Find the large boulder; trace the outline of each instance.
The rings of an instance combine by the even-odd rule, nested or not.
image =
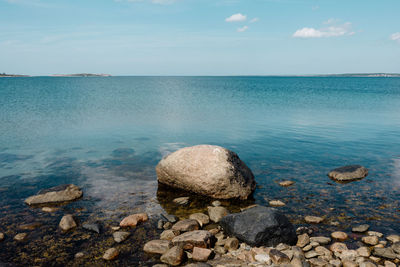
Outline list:
[[[82,197],[82,193],[81,189],[77,186],[72,184],[63,185],[44,190],[40,192],[36,195],[29,197],[24,202],[29,205],[33,205],[48,204],[64,202],[75,200]]]
[[[363,178],[367,176],[368,174],[368,169],[360,165],[347,165],[349,166],[345,166],[337,168],[329,172],[328,175],[331,179],[344,182],[358,180]]]
[[[215,198],[224,199],[236,198],[245,199],[254,191],[256,185],[253,174],[243,161],[241,161],[237,154],[229,150],[222,147],[210,145],[197,145],[199,146],[187,147],[179,150],[163,158],[156,167],[157,176],[160,183],[176,188],[178,188]]]
[[[293,226],[289,221],[287,217],[274,208],[259,206],[255,207],[244,211],[243,212],[231,214],[224,217],[220,222],[222,226],[227,233],[252,246],[275,246],[281,243],[292,245],[296,245],[297,239],[296,232]]]

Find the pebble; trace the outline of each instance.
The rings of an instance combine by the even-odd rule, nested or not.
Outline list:
[[[120,230],[121,227],[119,226],[111,226],[111,228],[113,231],[117,231]]]
[[[359,255],[363,257],[369,257],[371,254],[371,252],[369,248],[367,247],[361,247],[356,250],[358,254]]]
[[[120,222],[120,226],[123,227],[135,227],[138,223],[147,221],[148,219],[148,215],[145,213],[138,213],[140,214],[136,214],[130,215],[126,217]]]
[[[63,231],[67,231],[76,227],[77,227],[77,225],[72,215],[70,214],[66,214],[68,215],[64,215],[60,221],[59,226]]]
[[[331,238],[322,236],[317,236],[319,237],[311,237],[310,240],[312,242],[316,242],[322,245],[326,245],[330,243],[331,242]]]
[[[215,246],[214,248],[214,252],[220,254],[224,254],[226,253],[226,249],[224,247],[220,246]]]
[[[289,257],[285,254],[276,249],[272,249],[269,251],[269,255],[273,263],[278,264],[282,264],[289,263],[290,261]]]
[[[342,266],[342,264],[340,260],[336,259],[333,259],[329,261],[330,264],[336,267],[338,267]]]
[[[90,231],[98,233],[100,233],[100,226],[97,224],[86,223],[82,225],[83,228]]]
[[[3,232],[2,234],[0,231],[0,241],[4,240],[5,236]]]
[[[77,252],[79,253],[76,253],[74,257],[77,258],[81,258],[85,256],[86,255],[82,252]]]
[[[298,236],[298,240],[296,246],[301,247],[299,248],[304,248],[308,243],[309,245],[310,239],[310,238],[308,234],[307,233],[303,233],[305,234],[302,234]]]
[[[309,235],[310,235],[314,232],[313,231],[311,228],[303,226],[299,227],[296,230],[296,234],[299,235],[306,233]]]
[[[190,231],[197,230],[199,229],[199,225],[197,221],[198,220],[188,219],[184,219],[186,220],[179,221],[172,226],[172,230],[174,230],[184,232]]]
[[[122,231],[118,231],[113,233],[113,237],[115,242],[120,243],[126,240],[130,235],[130,233],[128,232]]]
[[[313,251],[310,251],[306,253],[305,254],[305,258],[309,259],[312,258],[319,256],[319,255],[316,251],[312,250]]]
[[[163,225],[163,229],[166,230],[171,229],[173,225],[172,223],[168,221],[169,222],[167,222]]]
[[[384,263],[385,265],[385,267],[396,267],[396,264],[392,262],[386,260]]]
[[[313,258],[308,261],[311,263],[311,266],[316,267],[324,267],[328,265],[328,262],[322,259],[317,258]]]
[[[33,230],[41,226],[42,224],[38,222],[34,222],[34,223],[25,224],[21,225],[18,226],[18,229],[25,230]]]
[[[157,229],[159,229],[159,230],[163,229],[164,222],[161,218],[159,221],[158,219],[157,225]]]
[[[168,214],[166,215],[162,214],[160,215],[166,219],[164,220],[166,220],[171,223],[174,223],[178,221],[179,219],[178,217],[174,215]]]
[[[210,249],[204,248],[194,247],[193,250],[192,256],[193,260],[197,261],[201,261],[203,262],[208,260],[212,252]]]
[[[347,245],[344,243],[336,242],[332,244],[329,249],[333,252],[343,253],[341,252],[348,250]]]
[[[174,237],[179,235],[180,233],[180,231],[172,230],[165,230],[161,233],[160,238],[162,240],[172,240]]]
[[[42,210],[44,212],[49,212],[49,213],[58,211],[59,209],[60,208],[52,207],[43,207]]]
[[[379,240],[377,236],[364,236],[366,237],[362,237],[362,240],[365,244],[375,246],[373,245],[377,245],[379,242]]]
[[[348,260],[344,260],[343,262],[342,260],[342,266],[345,267],[358,267],[358,264],[356,262]]]
[[[28,234],[26,233],[19,233],[14,236],[14,240],[19,241],[25,241],[27,238]]]
[[[393,243],[400,242],[400,236],[398,235],[390,235],[385,238]]]
[[[106,260],[113,260],[117,258],[119,254],[119,251],[115,248],[111,248],[107,250],[106,250],[103,256],[103,259]]]
[[[393,249],[389,248],[376,248],[376,246],[373,250],[373,255],[376,256],[385,258],[394,260],[395,258],[396,260],[397,256],[394,252]]]
[[[285,181],[283,181],[279,182],[279,185],[283,187],[288,187],[294,184],[296,182],[287,180]]]
[[[255,260],[258,262],[263,263],[269,265],[271,264],[271,259],[269,255],[267,254],[256,254],[255,256]]]
[[[376,236],[380,238],[383,237],[383,234],[379,232],[373,231],[369,231],[368,230],[367,235],[372,236]]]
[[[305,248],[304,246],[302,250],[306,252],[311,250],[313,247],[311,244],[306,245]]]
[[[360,262],[359,267],[375,267],[377,266],[373,263],[369,261],[365,261],[361,263]]]
[[[189,202],[189,197],[178,197],[180,198],[176,198],[172,201],[176,204],[181,205],[187,205]]]
[[[269,200],[269,205],[275,207],[281,207],[286,205],[285,203],[279,200],[271,200],[270,202]]]
[[[344,232],[338,231],[334,231],[336,232],[331,233],[331,237],[334,239],[341,241],[343,241],[347,239],[348,237],[348,235]]]
[[[225,208],[220,206],[218,207],[208,207],[208,212],[210,220],[216,223],[217,223],[224,217],[229,214],[228,210]]]
[[[392,249],[398,254],[400,255],[400,242],[397,242],[392,245]]]
[[[352,228],[352,232],[362,233],[366,232],[369,228],[370,226],[366,224],[362,224]]]
[[[224,246],[225,249],[230,250],[234,250],[238,249],[239,245],[239,242],[237,238],[234,237],[226,239]]]
[[[172,249],[172,244],[170,241],[166,240],[151,240],[145,244],[143,250],[148,253],[159,254],[163,254],[167,252],[171,247]]]
[[[207,224],[211,221],[210,220],[209,216],[203,213],[194,213],[189,216],[189,219],[193,219],[197,221],[199,224],[201,228],[202,226]]]
[[[183,259],[184,253],[183,248],[182,250],[181,246],[174,246],[161,256],[160,261],[161,259],[161,262],[174,266],[176,266],[180,265]]]
[[[314,216],[305,216],[305,221],[308,223],[313,223],[317,224],[321,223],[324,219],[325,218]]]
[[[217,207],[221,206],[221,202],[217,200],[216,200],[212,202],[212,206]]]

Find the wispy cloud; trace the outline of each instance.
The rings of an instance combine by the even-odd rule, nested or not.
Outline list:
[[[347,36],[354,35],[355,33],[352,29],[352,23],[348,22],[342,24],[338,24],[339,20],[335,19],[330,19],[324,22],[324,24],[329,25],[329,26],[318,29],[310,27],[305,27],[298,30],[293,34],[293,37],[298,38],[321,38],[332,37]]]
[[[236,13],[238,14],[234,14],[224,20],[227,22],[241,22],[246,20],[247,18],[247,16],[245,15],[240,14],[242,13]]]
[[[114,0],[114,2],[129,2],[133,3],[138,2],[149,2],[154,4],[167,5],[175,3],[178,0]]]
[[[256,17],[254,18],[249,21],[250,23],[254,23],[259,21],[259,19],[260,18]]]
[[[240,27],[236,30],[239,32],[244,32],[245,31],[250,27],[246,26],[242,26],[244,27]]]
[[[400,43],[400,32],[395,32],[397,33],[393,33],[390,37],[390,40],[396,41]]]

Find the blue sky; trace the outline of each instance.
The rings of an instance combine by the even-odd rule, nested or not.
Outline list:
[[[400,0],[353,0],[167,0],[0,0],[0,72],[40,75],[84,72],[97,73],[109,73],[115,75],[270,75],[369,72],[400,72]]]

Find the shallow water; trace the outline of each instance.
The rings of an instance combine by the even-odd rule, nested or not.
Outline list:
[[[140,77],[70,78],[39,77],[35,78],[0,78],[0,232],[5,232],[7,237],[0,245],[0,260],[21,265],[28,262],[32,265],[95,264],[103,264],[100,258],[104,250],[113,244],[108,225],[116,225],[124,215],[145,210],[156,219],[160,213],[169,212],[184,217],[191,211],[204,210],[211,200],[193,197],[191,207],[180,208],[170,204],[173,197],[187,195],[183,192],[168,192],[158,189],[154,167],[163,156],[182,147],[204,143],[221,145],[237,152],[255,174],[258,186],[252,199],[244,203],[226,203],[233,211],[253,203],[268,205],[268,200],[279,199],[288,204],[281,208],[295,225],[304,225],[303,215],[318,215],[326,217],[325,223],[317,228],[322,233],[337,228],[348,231],[351,225],[366,221],[372,229],[388,233],[400,233],[400,78],[255,77]],[[78,184],[84,191],[83,199],[62,207],[60,211],[51,214],[25,206],[22,200],[42,189],[66,183]],[[130,240],[137,246],[124,245],[125,251],[116,264],[149,264],[155,260],[141,253],[140,241],[156,234],[151,222],[135,230]],[[346,164],[361,164],[369,168],[369,175],[363,180],[346,184],[335,183],[326,176],[327,171]],[[104,227],[103,235],[91,234],[81,229],[63,235],[57,228],[59,219],[66,212],[74,213],[80,221],[99,221]],[[26,243],[18,244],[12,239],[21,224],[42,221],[42,226],[32,231]],[[281,188],[277,182],[288,179],[297,182],[289,188]],[[87,251],[87,257],[75,261],[72,256],[79,251]],[[336,228],[329,225],[332,221],[341,222]]]

